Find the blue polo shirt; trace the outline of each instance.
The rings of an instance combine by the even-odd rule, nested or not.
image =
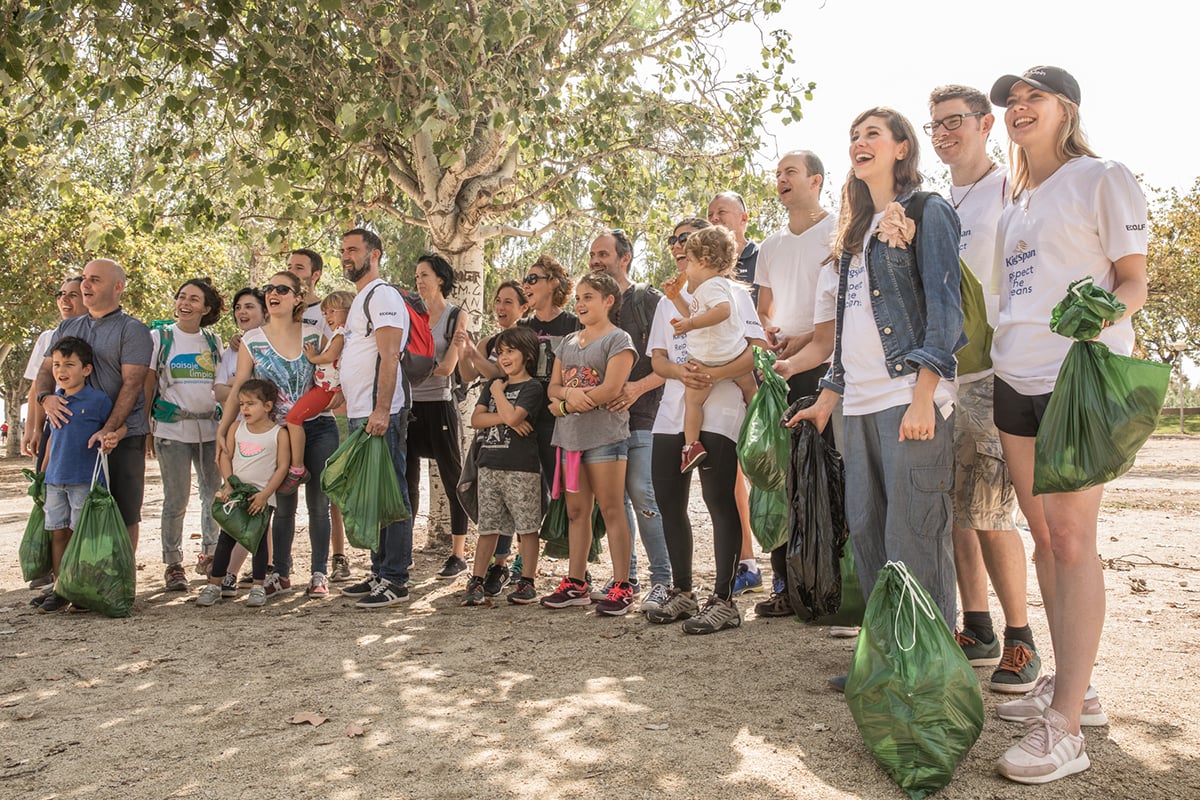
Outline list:
[[[88,449],[88,440],[101,429],[111,413],[113,404],[105,392],[85,384],[75,395],[66,395],[61,388],[55,393],[65,400],[70,416],[61,428],[52,429],[46,474],[46,483],[60,485],[91,484],[98,449]]]

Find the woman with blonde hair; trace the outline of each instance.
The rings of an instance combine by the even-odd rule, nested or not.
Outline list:
[[[1071,341],[1048,329],[1052,309],[1066,294],[1070,283],[1090,275],[1096,285],[1114,293],[1127,309],[1121,320],[1103,330],[1098,339],[1118,354],[1130,355],[1135,338],[1130,319],[1147,298],[1147,206],[1134,175],[1123,165],[1096,157],[1080,127],[1080,88],[1074,77],[1058,67],[1042,66],[996,80],[989,98],[1004,109],[1012,164],[1012,202],[1002,213],[996,240],[1004,259],[999,274],[1000,313],[991,354],[995,371],[995,420],[1021,508],[1034,540],[1036,569],[1051,634],[1057,674],[1043,676],[1026,697],[998,706],[1000,718],[1030,724],[1029,733],[998,760],[999,773],[1019,783],[1046,783],[1090,767],[1080,726],[1108,723],[1090,680],[1105,617],[1104,582],[1096,548],[1097,523],[1103,485],[1076,492],[1032,495],[1036,436]]]

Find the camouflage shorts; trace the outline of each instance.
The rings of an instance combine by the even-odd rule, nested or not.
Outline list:
[[[1014,513],[1017,506],[1015,493],[1001,447],[998,431],[993,421],[993,380],[988,378],[960,385],[955,426],[955,456],[954,521],[958,528],[980,530],[1015,530]]]
[[[479,515],[477,527],[480,535],[500,534],[507,535],[536,532],[541,528],[542,516],[541,500],[542,494],[541,473],[499,470],[481,467],[478,476],[478,493]]]

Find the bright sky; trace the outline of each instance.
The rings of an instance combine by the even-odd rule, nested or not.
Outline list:
[[[919,127],[928,121],[927,101],[930,90],[940,84],[962,83],[987,92],[998,77],[1044,64],[1059,66],[1076,76],[1082,91],[1081,115],[1093,149],[1102,157],[1123,162],[1151,186],[1189,188],[1200,175],[1200,150],[1191,139],[1200,128],[1200,102],[1194,97],[1198,63],[1194,19],[1183,4],[1161,0],[1141,0],[1137,3],[1011,0],[1002,4],[973,3],[966,0],[887,2],[876,0],[785,0],[783,12],[769,19],[765,27],[792,31],[793,75],[800,80],[817,82],[813,101],[805,104],[805,117],[800,123],[771,125],[778,149],[761,154],[770,175],[779,151],[810,148],[824,160],[835,195],[848,169],[848,127],[857,113],[876,105],[892,106],[909,117],[921,136],[923,172],[936,175],[943,169]],[[758,50],[748,41],[725,43],[729,54]],[[992,140],[1008,150],[1001,113]]]

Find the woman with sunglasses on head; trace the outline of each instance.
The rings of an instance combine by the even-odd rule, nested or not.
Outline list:
[[[1035,547],[1034,560],[1050,630],[1057,674],[1043,676],[1026,697],[998,706],[999,717],[1032,725],[1029,732],[998,761],[998,772],[1020,783],[1046,783],[1090,767],[1080,726],[1108,723],[1090,681],[1100,642],[1105,613],[1104,581],[1096,545],[1098,515],[1103,485],[1076,492],[1032,495],[1036,436],[1071,340],[1053,333],[1048,326],[1052,310],[1075,281],[1088,276],[1127,306],[1122,319],[1103,330],[1098,339],[1118,354],[1130,355],[1135,338],[1130,319],[1147,298],[1147,205],[1134,175],[1120,163],[1102,160],[1092,152],[1081,129],[1079,83],[1058,67],[1043,66],[1000,78],[989,93],[992,103],[1005,108],[1012,176],[1012,201],[1001,215],[996,244],[1005,258],[999,277],[1000,313],[992,350],[995,379],[995,420],[1022,512],[1028,520]]]
[[[262,288],[267,310],[266,322],[260,327],[245,332],[238,353],[237,369],[224,407],[217,443],[219,457],[228,437],[228,432],[238,419],[238,391],[242,383],[252,377],[268,380],[278,387],[277,418],[281,423],[294,403],[314,385],[315,365],[304,355],[304,346],[311,343],[321,351],[325,343],[319,330],[303,323],[305,296],[300,280],[291,272],[281,271],[274,274]],[[267,598],[290,589],[291,552],[297,503],[296,496],[297,483],[289,470],[289,476],[277,493],[277,507],[272,522],[271,540],[273,568],[264,585]],[[309,524],[310,538],[315,527]]]
[[[648,621],[659,625],[683,621],[682,629],[688,634],[708,634],[739,626],[742,619],[732,597],[743,547],[743,525],[735,493],[742,484],[735,447],[746,410],[742,393],[729,379],[754,368],[749,350],[723,367],[707,368],[688,360],[686,335],[676,335],[671,321],[680,315],[671,300],[664,298],[656,311],[648,343],[655,372],[667,379],[653,427],[652,477],[671,563],[672,585],[661,597],[655,597],[657,585],[641,606]],[[683,432],[685,386],[713,389],[705,404],[706,413],[701,428],[701,440],[712,455],[698,466],[703,497],[712,520],[717,576],[714,593],[702,609],[694,592],[692,527],[688,507],[692,475],[679,470],[679,455],[685,439]],[[745,342],[765,347],[767,343],[749,292],[740,285],[735,287],[735,314],[743,322]],[[687,261],[685,246],[690,235],[712,227],[706,219],[690,218],[680,221],[667,241],[682,278]],[[680,286],[680,297],[691,299],[685,286]]]
[[[806,419],[823,432],[841,394],[845,421],[846,516],[863,595],[869,597],[879,572],[888,560],[904,561],[934,600],[949,630],[954,628],[957,595],[951,536],[951,498],[954,468],[953,438],[956,365],[955,352],[966,344],[960,295],[959,222],[949,203],[934,193],[927,197],[919,225],[906,214],[920,183],[918,141],[910,122],[891,108],[872,108],[857,116],[850,128],[851,173],[844,184],[838,230],[831,256],[840,265],[833,362],[816,403],[796,414],[788,423],[791,427]],[[830,682],[841,689],[844,678]]]

